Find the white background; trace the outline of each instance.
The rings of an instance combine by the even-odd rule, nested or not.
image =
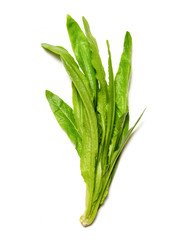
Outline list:
[[[114,1],[37,0],[33,1],[19,0],[15,1],[1,1],[0,6],[0,62],[0,114],[0,240],[18,240],[107,239],[158,240],[196,240],[196,233],[196,122],[195,106],[196,100],[196,10],[195,1],[156,0]],[[81,18],[83,14],[88,20],[93,33],[97,39],[105,68],[107,71],[107,51],[105,40],[110,40],[114,71],[116,73],[122,49],[125,30],[131,31],[133,41],[133,74],[129,102],[130,102],[131,126],[144,108],[148,107],[133,137],[124,151],[107,200],[101,209],[93,225],[87,228],[81,226],[79,219],[84,210],[85,188],[80,172],[78,156],[68,138],[58,125],[45,98],[44,90],[48,89],[60,96],[71,106],[71,83],[63,67],[62,63],[41,48],[41,42],[64,46],[72,53],[66,27],[66,14],[70,14],[75,20],[82,24]]]

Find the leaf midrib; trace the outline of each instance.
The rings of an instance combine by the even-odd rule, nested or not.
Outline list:
[[[66,113],[66,112],[63,111],[62,107],[61,107],[55,103],[53,104],[56,105],[59,109],[55,110],[57,111],[54,111],[55,114],[58,110],[59,111],[60,108],[61,111],[65,116],[71,123],[74,128],[78,134],[79,136],[80,137],[81,137],[78,131],[78,130],[73,122]]]

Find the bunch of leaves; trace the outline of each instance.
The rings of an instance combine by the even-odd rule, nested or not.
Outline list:
[[[86,184],[86,206],[85,211],[80,220],[83,226],[89,226],[94,220],[99,208],[103,203],[108,193],[109,187],[114,176],[121,152],[143,114],[143,112],[134,125],[129,129],[128,91],[130,82],[131,66],[132,39],[130,33],[127,31],[124,39],[124,46],[116,76],[114,78],[109,42],[106,40],[108,51],[108,73],[109,79],[107,82],[105,71],[100,57],[97,43],[91,32],[87,21],[83,16],[84,33],[76,21],[68,15],[67,18],[67,29],[74,54],[77,62],[73,58],[66,49],[60,46],[52,46],[43,42],[42,47],[58,55],[62,61],[72,81],[72,95],[73,109],[69,106],[59,97],[46,89],[46,97],[55,116],[58,122],[75,146],[80,158],[80,162],[81,174]]]

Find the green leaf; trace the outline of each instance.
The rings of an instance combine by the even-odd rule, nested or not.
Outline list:
[[[72,81],[72,94],[73,112],[74,116],[77,128],[78,128],[78,131],[81,137],[82,138],[83,138],[84,124],[84,118],[85,108],[83,103]],[[76,149],[79,148],[79,151],[82,152],[82,146],[83,145],[80,144],[76,145]],[[81,158],[81,155],[80,156]]]
[[[89,25],[87,21],[83,16],[83,22],[87,38],[88,41],[90,46],[91,54],[91,62],[96,72],[96,78],[99,82],[100,86],[100,91],[99,89],[98,96],[97,109],[100,114],[102,119],[101,122],[103,132],[103,136],[105,136],[106,124],[106,115],[107,95],[107,83],[105,79],[105,73],[104,68],[102,64],[101,58],[100,58],[98,46],[96,40],[93,36],[90,30],[90,29]]]
[[[129,32],[126,32],[124,43],[123,53],[122,53],[119,66],[118,71],[115,78],[116,96],[116,118],[118,119],[124,112],[128,111],[128,92],[130,80],[131,68],[131,60],[132,44],[132,40],[131,36]]]
[[[77,61],[78,61],[79,65],[83,71],[86,77],[89,81],[89,84],[92,91],[94,100],[96,100],[97,84],[95,76],[95,72],[91,62],[91,54],[89,44],[87,39],[77,22],[69,15],[67,15],[67,28],[70,39],[71,45]]]
[[[122,135],[122,133],[124,129],[124,127],[128,113],[129,112],[125,112],[118,120],[114,128],[114,130],[111,142],[109,149],[109,154],[108,152],[109,158],[109,165],[111,162],[111,158],[114,151],[118,148],[120,139]]]
[[[91,103],[93,98],[91,89],[90,89],[88,81],[84,74],[80,71],[78,66],[74,59],[68,52],[66,49],[60,46],[54,46],[49,44],[43,43],[40,45],[47,50],[48,50],[60,56],[61,59],[64,64],[65,67],[69,75],[72,73],[72,77],[71,75],[72,81],[74,76],[73,74],[77,74],[79,77],[82,84],[87,92],[88,98],[89,96],[90,100]],[[69,70],[70,68],[75,70],[73,72]],[[67,68],[64,63],[67,62]],[[65,60],[66,58],[66,61]],[[74,84],[75,86],[75,83]]]
[[[100,192],[103,184],[103,180],[102,176],[103,176],[101,157],[100,159],[98,159],[96,167],[95,178],[95,185],[93,197],[93,202],[94,202],[98,199],[99,195]]]
[[[108,52],[109,57],[108,58],[108,62],[109,82],[109,86],[107,86],[108,99],[106,109],[107,129],[105,123],[102,118],[101,118],[103,122],[100,123],[100,125],[105,127],[102,127],[103,130],[102,135],[102,141],[100,145],[99,152],[99,158],[98,165],[96,169],[96,181],[94,197],[94,201],[96,201],[99,195],[103,183],[103,179],[102,178],[103,174],[106,170],[108,162],[107,163],[108,155],[108,151],[112,133],[113,132],[113,128],[115,109],[115,91],[114,80],[112,64],[111,55],[109,44],[108,40],[107,42]],[[100,100],[100,105],[104,108],[104,112],[99,109],[97,110],[103,113],[101,114],[105,114],[105,109],[104,105]],[[102,95],[105,91],[100,91],[100,99],[103,99]],[[101,160],[101,165],[100,163]]]
[[[107,85],[105,78],[105,73],[104,68],[102,64],[101,58],[100,58],[98,46],[96,40],[93,36],[90,30],[90,29],[89,25],[87,21],[83,16],[83,22],[87,38],[88,42],[89,42],[91,53],[91,61],[94,68],[96,72],[96,77],[100,83],[102,89],[103,88]]]
[[[143,115],[146,109],[144,109],[144,110],[134,125],[127,133],[124,137],[121,143],[119,148],[113,153],[111,166],[110,169],[113,165],[114,166],[115,163],[117,159],[121,153],[125,146],[127,142],[131,136],[132,133],[138,123]]]
[[[77,145],[78,151],[79,151],[78,154],[81,155],[81,148],[82,142],[81,137],[78,131],[75,121],[72,108],[68,105],[60,98],[58,96],[47,90],[46,91],[46,97],[50,105],[51,109],[53,112],[55,117],[59,124],[62,128],[67,134],[71,141],[76,145]]]
[[[123,49],[117,73],[114,79],[109,43],[107,40],[108,56],[108,67],[109,83],[107,83],[104,69],[96,40],[92,34],[87,20],[83,17],[83,21],[85,32],[83,32],[78,24],[71,16],[67,15],[67,28],[72,47],[77,63],[67,50],[60,46],[54,46],[44,43],[42,47],[58,55],[62,61],[72,81],[72,94],[73,110],[57,96],[46,90],[46,96],[54,114],[61,127],[64,129],[71,140],[75,144],[80,157],[80,163],[81,173],[86,184],[86,206],[85,211],[80,220],[83,226],[88,226],[93,222],[100,206],[106,197],[112,180],[114,176],[120,157],[125,145],[131,136],[134,129],[141,118],[144,112],[140,116],[132,128],[129,131],[129,120],[128,93],[130,81],[132,41],[130,33],[126,32]]]
[[[75,86],[84,105],[87,112],[88,118],[90,122],[96,131],[94,133],[97,137],[97,121],[95,112],[94,107],[92,103],[89,89],[86,87],[85,83],[85,79],[86,79],[84,75],[79,69],[73,58],[71,56],[66,50],[61,47],[49,45],[50,44],[45,44],[45,43],[41,46],[60,56],[63,63]]]
[[[119,159],[120,154],[124,148],[124,147],[129,139],[134,129],[141,118],[145,110],[144,110],[134,125],[129,131],[122,141],[120,146],[118,150],[117,149],[113,155],[113,160],[105,178],[105,179],[101,192],[100,192],[98,200],[97,200],[96,204],[94,204],[90,217],[89,217],[84,220],[82,218],[82,224],[85,226],[90,225],[93,221],[101,204],[103,204],[104,201],[108,193],[110,185],[116,169]]]
[[[75,86],[72,81],[72,96],[73,110],[74,116],[79,133],[81,137],[83,136],[84,126],[84,116],[85,108],[83,103]]]
[[[43,47],[55,53],[60,56],[63,63],[74,84],[81,99],[84,105],[86,112],[86,119],[85,124],[86,124],[84,133],[82,137],[83,145],[86,149],[85,143],[88,143],[88,147],[86,151],[82,151],[81,164],[81,170],[83,178],[87,185],[89,207],[93,200],[93,196],[95,177],[95,167],[98,151],[98,131],[96,114],[94,108],[90,95],[85,84],[85,77],[83,73],[79,69],[73,59],[70,55],[65,49],[57,47],[47,44],[42,44]],[[90,210],[91,209],[87,209],[87,215]]]
[[[85,214],[88,215],[91,209],[91,206],[93,202],[93,195],[95,184],[95,173],[96,169],[95,167],[96,163],[96,159],[97,155],[94,153],[92,137],[91,129],[86,110],[84,113],[84,128],[82,141],[83,145],[82,154],[80,161],[80,167],[82,176],[87,185],[86,205],[86,210]]]
[[[95,70],[96,74],[96,78],[99,82],[100,88],[98,91],[97,102],[97,110],[101,116],[97,119],[101,121],[99,123],[102,129],[102,140],[100,144],[99,151],[99,156],[98,161],[102,161],[102,169],[105,167],[107,159],[103,158],[102,155],[103,150],[105,142],[107,123],[107,83],[105,79],[105,73],[99,53],[98,45],[97,44],[96,40],[91,33],[89,25],[86,19],[83,16],[83,22],[87,39],[89,43],[91,52],[91,62]]]
[[[109,80],[108,93],[107,113],[107,124],[106,141],[106,147],[108,153],[109,144],[110,144],[113,131],[115,114],[115,88],[113,71],[111,55],[109,43],[109,41],[107,41],[108,55],[109,55],[108,60],[108,66]],[[107,158],[107,155],[106,156]]]
[[[138,123],[143,115],[146,109],[144,109],[144,110],[140,116],[137,120],[133,127],[130,129],[124,137],[121,143],[119,148],[113,153],[112,158],[111,164],[107,174],[107,179],[104,188],[103,188],[104,190],[102,194],[102,198],[101,199],[100,204],[104,204],[103,203],[108,193],[109,189],[109,187],[114,176],[116,169],[117,166],[120,158],[120,155],[129,139],[130,139],[132,133]]]

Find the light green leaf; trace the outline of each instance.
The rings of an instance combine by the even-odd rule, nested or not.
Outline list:
[[[98,162],[101,161],[102,163],[102,168],[104,168],[106,164],[107,159],[103,158],[102,155],[103,150],[105,142],[107,123],[107,83],[105,79],[105,73],[99,53],[98,45],[97,44],[96,40],[91,33],[89,25],[86,19],[83,16],[83,22],[88,42],[89,42],[91,53],[91,61],[96,73],[96,78],[99,82],[100,88],[98,91],[97,102],[97,110],[101,116],[97,119],[101,121],[99,123],[102,129],[102,134],[101,138],[102,138],[99,149],[99,155]]]
[[[128,111],[128,92],[130,80],[131,68],[131,60],[132,44],[132,40],[131,36],[129,32],[126,32],[124,43],[123,53],[122,53],[119,66],[118,71],[115,78],[116,96],[116,118],[118,119],[124,112]]]
[[[81,138],[83,138],[84,124],[84,118],[85,108],[83,103],[77,91],[72,81],[72,94],[73,112],[76,123],[76,125],[78,129],[79,135],[80,133]],[[76,149],[79,148],[79,151],[82,152],[82,146],[80,143],[76,145]],[[81,155],[80,156],[81,158]]]
[[[102,133],[102,141],[100,145],[99,158],[99,160],[96,173],[96,184],[94,196],[94,202],[98,199],[101,188],[103,184],[103,176],[106,170],[108,162],[108,153],[111,136],[113,131],[113,127],[115,110],[115,90],[113,72],[111,56],[111,54],[109,46],[109,42],[107,40],[108,53],[109,57],[108,58],[108,62],[109,82],[109,86],[107,86],[108,99],[106,108],[106,112],[107,126],[106,131],[104,131],[104,136]],[[100,99],[102,96],[101,94],[105,91],[100,91]],[[100,124],[103,126],[105,124],[104,121]],[[106,125],[102,128],[105,130]],[[100,100],[100,105],[102,104]],[[105,108],[104,110],[104,115],[105,113]],[[101,165],[100,163],[101,160]]]
[[[95,187],[93,197],[93,202],[94,202],[98,199],[99,195],[100,192],[103,184],[103,182],[102,175],[103,177],[102,171],[103,173],[102,169],[102,165],[101,160],[98,160],[96,167],[95,182]]]
[[[129,121],[128,92],[130,83],[131,65],[132,40],[129,32],[126,32],[123,49],[117,73],[114,79],[109,43],[107,40],[108,56],[108,67],[109,83],[107,83],[104,69],[96,40],[92,34],[87,20],[83,17],[83,22],[85,33],[83,32],[77,22],[69,15],[67,15],[67,28],[72,47],[77,63],[67,50],[60,46],[54,46],[44,43],[42,47],[58,55],[62,61],[72,81],[72,94],[73,110],[56,95],[46,90],[46,97],[55,116],[61,127],[64,129],[71,140],[75,145],[80,157],[80,163],[81,173],[86,185],[86,206],[85,211],[80,220],[83,226],[88,226],[93,222],[100,206],[104,201],[107,195],[119,161],[121,153],[132,134],[134,129],[143,115],[145,109],[132,128],[129,131]]]
[[[97,84],[95,76],[95,72],[91,62],[91,54],[89,44],[87,39],[77,22],[69,15],[67,15],[67,28],[71,43],[73,51],[78,62],[86,77],[89,81],[89,84],[92,91],[94,100],[96,101]]]
[[[71,141],[76,145],[77,145],[79,155],[81,155],[81,148],[82,142],[81,137],[78,131],[75,121],[72,108],[66,104],[63,100],[56,95],[51,92],[47,90],[46,91],[46,97],[50,105],[51,109],[53,112],[55,117],[59,124],[62,128],[67,134]]]
[[[83,133],[82,142],[83,140],[83,146],[85,146],[85,142],[88,142],[89,144],[90,151],[87,148],[87,152],[89,151],[89,154],[82,151],[81,164],[85,166],[85,168],[81,167],[82,175],[87,185],[88,197],[88,202],[92,203],[93,197],[94,186],[95,176],[95,168],[96,160],[98,152],[98,131],[96,114],[94,108],[92,101],[84,81],[86,79],[83,73],[79,69],[74,61],[74,60],[66,50],[61,48],[46,44],[42,44],[43,47],[55,53],[60,56],[67,71],[71,78],[84,105],[86,112],[86,117],[85,126],[87,130],[84,131],[86,135],[85,137]],[[91,210],[88,208],[87,213]]]
[[[96,73],[96,78],[99,82],[100,89],[98,90],[97,101],[97,112],[98,110],[97,117],[99,126],[101,126],[101,141],[99,145],[99,152],[96,171],[96,180],[94,197],[94,201],[96,200],[100,191],[102,184],[102,174],[105,168],[107,161],[107,156],[105,159],[104,154],[105,143],[107,124],[107,83],[105,79],[105,73],[99,53],[98,45],[97,44],[96,40],[91,33],[89,25],[86,19],[83,16],[83,22],[87,38],[90,46],[91,54],[91,61]]]
[[[83,16],[83,22],[87,38],[88,41],[90,46],[91,54],[91,61],[94,68],[96,72],[96,78],[99,82],[100,86],[100,91],[99,89],[98,96],[97,109],[100,114],[102,119],[101,122],[103,132],[103,136],[105,136],[106,124],[106,115],[107,95],[107,83],[105,79],[105,73],[104,68],[102,64],[101,58],[100,58],[98,46],[96,40],[93,36],[90,30],[90,29],[89,25],[87,21]]]
[[[100,204],[104,204],[103,203],[108,193],[109,189],[109,187],[114,176],[116,169],[117,166],[120,158],[120,155],[129,139],[130,139],[132,133],[138,123],[143,115],[146,109],[144,109],[144,110],[134,125],[127,133],[124,137],[121,143],[119,148],[113,153],[112,158],[111,164],[107,174],[107,178],[105,186],[104,186],[105,188],[103,192],[102,198],[101,199]]]
[[[109,55],[108,60],[108,64],[109,80],[108,93],[107,113],[107,124],[106,141],[106,150],[108,154],[109,144],[110,144],[113,131],[114,124],[115,110],[115,88],[113,71],[111,55],[109,43],[109,41],[107,41],[108,55]],[[108,155],[104,156],[107,157],[107,156]]]
[[[72,96],[73,110],[74,116],[79,133],[81,137],[83,136],[84,124],[84,116],[85,108],[83,103],[75,86],[72,81]]]
[[[100,83],[102,89],[103,88],[107,85],[105,78],[105,73],[104,68],[102,64],[101,58],[100,58],[98,46],[96,40],[93,36],[90,30],[90,29],[89,25],[87,21],[83,16],[83,22],[87,38],[88,42],[89,42],[91,53],[91,61],[94,68],[96,72],[96,77]]]
[[[119,145],[119,141],[122,135],[122,134],[124,127],[125,122],[128,114],[128,112],[125,112],[118,120],[114,128],[114,130],[111,142],[109,149],[109,154],[108,152],[109,158],[109,165],[111,162],[111,160],[113,152],[117,149]]]
[[[88,94],[89,99],[90,97],[90,101],[91,103],[93,98],[91,89],[90,89],[88,81],[84,74],[80,71],[78,66],[74,59],[68,52],[66,49],[60,46],[54,46],[49,44],[43,43],[40,45],[47,50],[48,50],[60,56],[61,59],[65,67],[65,62],[69,63],[66,65],[68,65],[66,69],[69,75],[72,72],[72,76],[69,77],[73,78],[74,76],[73,74],[77,74],[79,76],[81,83],[84,87]],[[70,71],[69,72],[70,67],[72,69],[74,69],[74,72]],[[66,58],[66,62],[65,60]],[[73,82],[73,79],[72,80]],[[75,86],[75,83],[74,84]]]

